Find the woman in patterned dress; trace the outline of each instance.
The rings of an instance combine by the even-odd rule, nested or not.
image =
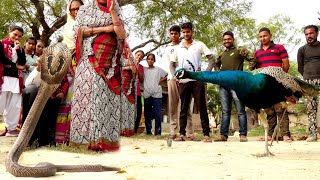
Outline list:
[[[83,146],[89,149],[100,151],[115,151],[120,148],[119,139],[121,129],[121,121],[124,121],[127,116],[123,116],[124,109],[122,107],[127,105],[121,100],[121,88],[122,84],[121,71],[121,64],[123,56],[123,52],[125,32],[121,17],[120,8],[116,0],[94,0],[87,5],[81,6],[76,19],[76,23],[74,27],[76,34],[76,55],[77,65],[74,86],[74,97],[71,112],[72,116],[70,140],[70,145]],[[126,111],[132,111],[131,108]]]
[[[73,27],[76,21],[75,20],[76,17],[80,7],[84,4],[81,0],[71,0],[66,2],[68,2],[67,12],[68,11],[69,12],[67,18],[67,22],[65,26],[63,37],[63,41],[62,42],[66,44],[73,55],[72,56],[72,61],[71,63],[69,72],[67,74],[67,78],[69,83],[69,87],[68,92],[64,99],[62,101],[60,106],[56,123],[55,142],[58,143],[62,143],[69,144],[70,132],[71,110],[74,89],[73,91],[73,85],[75,73],[76,64],[75,61],[75,53],[74,55],[75,48],[75,44],[73,39],[75,38],[75,34],[73,30]]]

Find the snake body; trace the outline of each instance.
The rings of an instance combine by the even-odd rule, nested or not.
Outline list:
[[[32,135],[39,120],[42,111],[46,103],[51,95],[59,86],[64,77],[68,71],[71,61],[71,54],[66,45],[62,43],[58,43],[48,47],[44,50],[43,54],[40,58],[41,68],[41,84],[39,88],[38,93],[34,102],[26,119],[18,137],[15,142],[7,156],[5,163],[6,168],[8,172],[17,177],[43,177],[54,176],[58,172],[64,171],[65,172],[93,172],[112,171],[116,171],[120,170],[119,168],[104,166],[98,164],[96,165],[56,165],[46,162],[40,163],[33,167],[29,167],[18,164],[18,161],[20,157],[28,143]]]

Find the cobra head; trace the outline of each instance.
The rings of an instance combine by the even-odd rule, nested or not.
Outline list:
[[[62,43],[58,43],[44,49],[42,56],[40,57],[41,71],[41,79],[47,83],[50,84],[60,84],[69,69],[71,61],[71,54],[66,44]]]
[[[180,79],[187,78],[185,77],[187,72],[186,73],[186,69],[182,68],[181,68],[177,70],[174,74],[177,79]]]

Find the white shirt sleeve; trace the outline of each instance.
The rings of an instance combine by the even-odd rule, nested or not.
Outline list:
[[[172,48],[173,52],[173,53],[169,55],[171,55],[170,58],[170,62],[178,62],[178,54],[179,46],[175,46],[177,47]]]
[[[208,48],[202,41],[200,45],[201,47],[200,46],[201,50],[201,53],[206,56],[209,55],[213,54],[212,53]]]
[[[33,84],[37,86],[38,87],[40,86],[41,78],[41,73],[38,71],[36,70],[38,69],[34,69],[29,75],[26,80],[25,82],[25,86],[31,85]]]

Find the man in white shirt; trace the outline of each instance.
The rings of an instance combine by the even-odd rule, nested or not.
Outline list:
[[[207,105],[205,93],[205,84],[199,81],[195,81],[190,79],[183,79],[179,81],[179,91],[181,103],[180,122],[180,137],[176,138],[175,141],[185,141],[187,118],[187,113],[190,105],[191,95],[193,95],[196,109],[200,111],[200,115],[201,123],[203,130],[204,138],[203,142],[213,142],[209,136],[210,131],[209,124],[209,120],[207,110]],[[175,53],[173,59],[170,64],[170,70],[173,75],[175,69],[181,68],[185,68],[189,71],[201,71],[202,55],[205,55],[209,61],[214,61],[212,54],[203,42],[193,40],[193,34],[192,23],[188,22],[181,25],[184,40],[180,44]]]
[[[165,52],[165,56],[167,63],[167,70],[168,74],[167,79],[168,90],[169,108],[168,114],[170,121],[170,134],[172,139],[176,138],[177,129],[178,125],[178,112],[177,110],[179,106],[179,93],[177,85],[177,80],[172,78],[173,76],[171,73],[170,68],[170,64],[171,60],[174,60],[174,54],[177,47],[179,47],[181,30],[180,26],[176,25],[173,25],[169,30],[169,38],[170,38],[172,42],[166,47]],[[192,114],[191,112],[192,106],[190,106],[187,117],[187,124],[186,128],[188,139],[192,141],[198,141],[198,139],[193,135]]]

